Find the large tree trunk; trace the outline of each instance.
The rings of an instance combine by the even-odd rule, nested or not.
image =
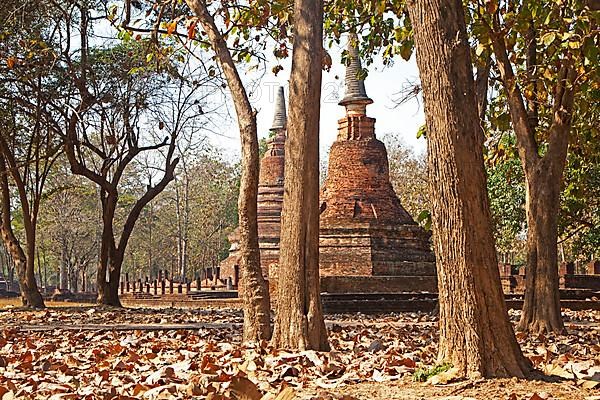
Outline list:
[[[290,349],[328,351],[329,347],[323,316],[320,295],[319,268],[319,126],[321,85],[323,4],[321,0],[296,0],[294,4],[294,39],[289,101],[288,136],[285,146],[285,187],[281,223],[281,232],[276,321],[272,343],[276,347]]]
[[[463,376],[474,377],[526,376],[531,370],[530,364],[522,354],[515,337],[508,315],[501,286],[492,231],[483,162],[483,132],[480,125],[462,4],[460,0],[420,0],[407,3],[415,32],[416,54],[422,82],[427,125],[428,159],[435,249],[439,283],[440,327],[439,362],[450,362]]]
[[[10,193],[8,181],[8,171],[3,156],[0,155],[0,184],[1,220],[0,230],[2,235],[2,239],[8,252],[11,256],[15,265],[17,272],[23,305],[34,308],[44,308],[45,306],[43,298],[38,288],[34,273],[34,262],[33,255],[28,259],[12,228],[10,201]],[[34,243],[28,243],[28,253],[32,254],[29,248],[34,247]],[[28,219],[28,216],[23,217]]]
[[[232,97],[238,120],[242,149],[242,169],[240,187],[240,194],[238,199],[240,272],[241,271],[240,290],[244,306],[244,317],[243,338],[247,341],[266,339],[271,338],[270,311],[270,303],[269,294],[266,282],[262,274],[258,238],[257,205],[259,170],[259,149],[255,114],[249,101],[247,94],[230,53],[226,42],[209,11],[205,0],[185,0],[188,5],[198,18],[209,39],[228,84]]]

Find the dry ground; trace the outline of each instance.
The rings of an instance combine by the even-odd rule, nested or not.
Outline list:
[[[0,312],[0,400],[13,397],[47,399],[108,399],[235,398],[236,391],[243,391],[247,396],[237,398],[284,397],[292,392],[300,398],[349,399],[483,399],[532,400],[547,399],[600,400],[600,392],[596,382],[600,376],[600,312],[565,312],[570,334],[562,337],[529,337],[518,335],[522,348],[537,368],[549,374],[555,381],[505,379],[453,382],[451,372],[442,374],[449,382],[437,385],[412,381],[416,370],[430,368],[435,362],[437,331],[435,316],[409,313],[373,316],[357,315],[328,315],[332,353],[305,352],[293,353],[273,349],[266,342],[245,347],[240,342],[241,313],[235,310],[154,310],[132,309],[120,310],[74,306],[70,302],[57,307],[42,311],[23,311],[10,306]]]

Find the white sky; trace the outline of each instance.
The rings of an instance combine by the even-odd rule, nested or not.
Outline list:
[[[365,82],[367,93],[375,102],[367,108],[368,116],[376,118],[376,135],[380,138],[388,133],[398,137],[408,146],[413,148],[418,152],[424,151],[426,146],[425,139],[416,139],[416,131],[425,122],[422,104],[416,99],[397,107],[393,101],[399,97],[398,92],[410,82],[418,82],[418,70],[413,56],[409,62],[399,59],[391,66],[384,67],[378,60],[368,67],[369,73]],[[340,60],[341,49],[329,49],[333,59],[332,71],[323,72],[323,79],[320,124],[320,150],[322,159],[326,155],[337,134],[337,120],[344,116],[344,108],[337,104],[344,93],[343,82],[345,69]],[[272,120],[274,109],[274,99],[276,88],[280,85],[285,87],[286,102],[288,98],[288,83],[291,61],[283,64],[285,69],[276,76],[268,70],[262,77],[255,73],[248,73],[242,76],[247,83],[259,81],[251,98],[252,105],[259,111],[257,117],[259,137],[267,137]],[[212,143],[223,151],[227,155],[233,158],[239,157],[240,144],[236,121],[230,120],[223,123],[218,136],[214,135],[210,137]],[[233,116],[233,107],[229,108]]]
[[[374,64],[368,66],[369,73],[365,82],[367,93],[375,102],[367,107],[368,116],[376,118],[376,134],[379,139],[388,134],[396,136],[405,144],[420,153],[426,149],[426,140],[416,138],[417,129],[425,122],[422,104],[417,100],[412,100],[398,106],[393,102],[400,97],[399,92],[411,83],[419,82],[418,71],[414,56],[407,62],[398,57],[393,65],[384,67],[376,55]],[[345,68],[341,63],[341,54],[347,43],[343,38],[341,44],[328,49],[333,61],[331,71],[327,72],[323,71],[320,124],[320,153],[322,159],[326,158],[330,147],[337,135],[337,120],[344,116],[344,108],[337,104],[344,94],[343,79],[345,75]],[[286,102],[288,98],[288,80],[291,67],[291,56],[281,62],[284,68],[276,77],[270,70],[275,64],[273,57],[267,61],[266,72],[252,72],[244,74],[242,65],[237,64],[248,89],[254,92],[250,99],[253,106],[258,110],[257,121],[259,138],[268,136],[274,112],[274,99],[277,87],[281,85],[285,87]],[[240,141],[234,109],[230,96],[226,93],[227,108],[231,118],[218,117],[212,121],[211,132],[205,132],[212,144],[223,152],[225,156],[233,161],[239,159],[240,149]],[[98,30],[112,32],[106,36],[116,35],[110,26],[103,22]],[[221,103],[223,96],[217,96],[217,101]]]

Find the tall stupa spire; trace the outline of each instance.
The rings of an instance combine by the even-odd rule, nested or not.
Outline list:
[[[278,89],[275,100],[275,108],[273,121],[271,129],[273,131],[278,131],[285,130],[287,125],[286,103],[285,102],[284,89],[281,85]]]
[[[366,105],[373,103],[373,99],[369,98],[366,92],[360,57],[358,47],[358,37],[356,33],[350,33],[348,37],[347,59],[345,81],[345,96],[338,104],[346,107],[347,114],[366,114]]]

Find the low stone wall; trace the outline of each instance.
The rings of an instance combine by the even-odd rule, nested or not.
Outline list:
[[[329,293],[378,293],[427,292],[437,293],[437,280],[435,276],[323,276],[321,279],[321,291]]]
[[[159,308],[241,308],[241,301],[239,298],[225,299],[193,299],[187,296],[174,294],[174,295],[155,296],[145,297],[136,296],[130,293],[120,295],[120,299],[123,306],[128,307]]]
[[[559,285],[561,289],[600,290],[600,260],[596,260],[586,263],[582,263],[564,262],[559,265]],[[523,266],[517,268],[509,264],[499,263],[499,270],[503,288],[505,293],[523,293],[525,289],[526,273],[527,268]]]

